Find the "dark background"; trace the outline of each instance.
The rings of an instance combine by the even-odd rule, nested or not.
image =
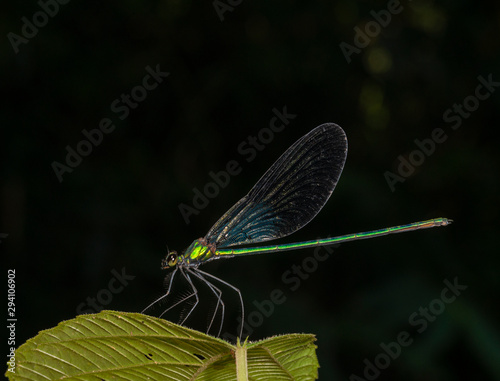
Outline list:
[[[278,334],[297,332],[316,333],[321,380],[348,379],[353,373],[364,378],[365,358],[372,362],[382,350],[380,344],[395,341],[400,332],[408,331],[414,341],[378,377],[384,379],[431,380],[500,379],[500,321],[497,231],[499,181],[497,133],[500,92],[496,90],[454,131],[442,114],[474,93],[480,76],[499,81],[500,5],[463,1],[401,1],[402,10],[348,63],[338,44],[354,44],[355,27],[363,28],[375,18],[369,12],[387,9],[386,1],[368,2],[243,2],[219,17],[211,2],[123,1],[100,2],[72,0],[15,51],[6,34],[22,35],[23,17],[31,20],[40,7],[35,1],[6,3],[1,19],[3,42],[0,52],[3,101],[0,108],[1,202],[2,263],[16,271],[17,345],[46,329],[77,315],[77,307],[109,286],[113,270],[135,276],[104,308],[138,312],[162,293],[164,272],[158,268],[168,246],[181,251],[195,239],[204,235],[216,220],[251,188],[268,167],[296,140],[322,122],[336,122],[344,128],[349,139],[349,155],[341,179],[330,201],[310,224],[283,243],[369,230],[436,217],[454,218],[451,226],[342,245],[293,291],[281,280],[284,273],[314,254],[312,250],[244,257],[210,264],[201,268],[241,288],[249,313],[276,288],[286,297],[250,336],[254,340]],[[67,145],[75,149],[85,130],[97,129],[102,118],[110,118],[117,127],[70,173],[65,173],[60,184],[51,166],[54,161],[65,164]],[[192,205],[194,187],[201,190],[211,179],[208,172],[224,170],[229,160],[237,160],[243,170],[186,225],[178,204]],[[393,193],[383,175],[387,171],[398,172],[399,156],[406,158],[417,148],[413,140],[429,139],[434,128],[442,128],[448,136]],[[296,116],[250,163],[238,151],[239,144],[269,125],[273,110],[285,107]],[[142,82],[148,65],[171,74],[121,121],[109,104]],[[445,279],[455,279],[468,287],[420,334],[408,319],[441,295]],[[209,307],[203,305],[188,326],[205,329]],[[237,312],[237,300],[227,288],[228,314],[233,322]]]

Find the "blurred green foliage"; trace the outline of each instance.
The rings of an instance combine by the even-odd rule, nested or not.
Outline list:
[[[354,44],[355,26],[363,30],[388,3],[383,1],[287,2],[242,2],[220,20],[211,2],[199,5],[189,1],[95,2],[70,1],[15,53],[7,34],[21,35],[24,16],[30,21],[41,8],[37,2],[7,2],[0,17],[3,40],[0,57],[3,98],[0,114],[1,138],[1,233],[9,235],[0,244],[6,268],[16,268],[17,346],[40,331],[76,315],[78,306],[108,287],[114,269],[136,276],[103,307],[138,312],[164,291],[159,264],[168,247],[182,251],[194,239],[204,235],[213,223],[248,190],[287,147],[318,124],[331,121],[343,126],[349,139],[349,154],[342,178],[329,203],[315,220],[291,238],[296,241],[378,228],[442,216],[456,220],[450,227],[342,245],[293,292],[282,280],[282,274],[313,254],[309,251],[242,258],[210,264],[203,268],[242,289],[249,313],[255,301],[267,300],[273,288],[282,290],[287,299],[252,333],[251,340],[288,332],[316,333],[321,380],[346,379],[353,374],[363,376],[365,358],[372,362],[381,351],[380,344],[394,341],[402,330],[410,332],[414,342],[380,374],[380,379],[500,379],[499,291],[497,238],[499,209],[499,158],[497,145],[500,92],[494,92],[454,131],[442,114],[474,93],[480,76],[500,80],[500,5],[494,2],[448,1],[401,1],[402,9],[348,64],[339,44]],[[210,181],[209,172],[223,170],[230,160],[237,160],[243,170],[186,226],[177,205],[193,203],[193,188],[201,189]],[[82,131],[96,129],[103,118],[111,118],[116,127],[60,184],[50,165],[65,161],[67,145],[73,148],[84,138]],[[435,128],[442,128],[449,137],[392,192],[383,176],[386,171],[397,173],[400,155],[407,159],[416,148],[414,140],[428,139]],[[298,116],[249,163],[238,151],[239,144],[269,125],[273,109],[285,107]],[[409,322],[410,315],[440,297],[444,279],[455,279],[469,287],[419,334]],[[112,102],[142,83],[148,64],[171,74],[121,121],[111,109]],[[206,307],[190,325],[204,330],[208,313]]]

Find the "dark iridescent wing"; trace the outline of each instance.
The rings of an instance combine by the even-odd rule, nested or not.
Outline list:
[[[293,144],[271,167],[255,185],[250,192],[225,213],[206,235],[204,239],[220,248],[271,240],[286,236],[300,229],[315,217],[330,197],[340,177],[347,156],[347,138],[341,127],[331,122],[319,126]]]

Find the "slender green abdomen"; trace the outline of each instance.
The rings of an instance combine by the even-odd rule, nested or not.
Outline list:
[[[332,238],[321,239],[302,242],[268,246],[255,247],[235,249],[221,249],[216,251],[215,255],[220,257],[225,256],[230,256],[260,254],[272,252],[293,250],[298,249],[336,244],[357,240],[371,238],[391,234],[404,232],[421,229],[443,226],[450,224],[453,221],[445,218],[437,218],[434,219],[403,225],[391,227],[365,232],[345,235]]]

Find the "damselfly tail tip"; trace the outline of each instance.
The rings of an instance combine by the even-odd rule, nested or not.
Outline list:
[[[440,219],[442,220],[440,224],[440,226],[446,226],[454,222],[452,219],[444,218]]]

